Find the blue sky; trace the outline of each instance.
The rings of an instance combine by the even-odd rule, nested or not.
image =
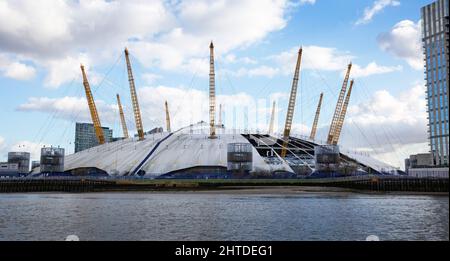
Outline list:
[[[35,158],[40,145],[63,146],[72,154],[75,122],[89,120],[79,67],[80,62],[86,65],[102,123],[114,129],[115,136],[122,135],[115,100],[115,93],[121,94],[130,131],[134,132],[123,52],[125,45],[130,51],[146,130],[164,125],[163,101],[168,100],[175,129],[195,121],[208,119],[207,106],[209,40],[214,40],[216,55],[216,79],[218,102],[224,104],[224,122],[227,127],[248,128],[257,131],[266,131],[271,102],[277,100],[277,132],[282,131],[297,49],[303,45],[302,69],[293,127],[296,133],[308,135],[320,92],[324,92],[324,103],[319,123],[318,138],[325,140],[347,63],[352,61],[354,65],[351,77],[355,79],[355,87],[341,140],[341,146],[366,153],[399,167],[408,154],[428,151],[423,76],[420,41],[420,7],[429,4],[430,0],[376,0],[224,1],[96,1],[44,1],[38,5],[33,1],[13,1],[1,0],[0,5],[0,112],[0,161],[5,159],[7,151],[18,150],[32,151]],[[234,127],[232,107],[237,109],[238,123]]]

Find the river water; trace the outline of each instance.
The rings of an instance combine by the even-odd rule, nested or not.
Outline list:
[[[371,195],[351,193],[313,193],[281,194],[217,192],[201,193],[197,192],[147,193],[117,193],[87,193],[83,194],[51,193],[0,194],[0,240],[64,240],[69,235],[75,235],[81,240],[365,240],[367,236],[374,235],[381,240],[449,240],[449,196]]]

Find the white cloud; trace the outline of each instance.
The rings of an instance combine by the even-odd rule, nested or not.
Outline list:
[[[238,61],[242,62],[246,64],[255,64],[259,63],[254,59],[249,57],[243,57],[238,60]]]
[[[308,69],[322,70],[337,71],[341,70],[346,67],[351,60],[355,58],[355,57],[347,52],[343,52],[338,50],[334,48],[330,48],[317,46],[305,46],[303,49],[302,60],[302,64],[303,68]],[[293,71],[294,66],[291,66],[291,71]],[[294,65],[295,61],[291,64]]]
[[[204,43],[210,37],[219,43],[219,52],[225,52],[236,47],[250,44],[262,39],[270,32],[282,29],[286,26],[286,21],[284,17],[287,5],[287,1],[281,0],[261,0],[235,1],[216,1],[212,3],[209,1],[202,0],[198,1],[182,1],[179,7],[180,12],[179,16],[179,20],[186,24],[186,33],[195,36],[205,38],[199,42]],[[205,44],[200,44],[201,47]]]
[[[245,68],[241,68],[235,72],[229,71],[225,71],[225,72],[238,77],[247,76],[249,77],[262,76],[266,77],[271,78],[280,73],[280,69],[264,65],[262,65],[257,67],[249,69]]]
[[[307,136],[309,136],[311,131],[311,127],[306,125],[297,123],[293,123],[292,126],[292,133],[294,133],[298,135]]]
[[[387,90],[376,91],[371,100],[349,108],[349,120],[357,122],[364,125],[369,125],[373,123],[379,124],[400,122],[407,125],[422,124],[426,127],[426,101],[424,96],[425,90],[423,86],[418,84],[407,91],[400,94],[399,97],[395,97]]]
[[[302,61],[301,65],[302,69],[309,69],[331,71],[339,71],[346,67],[349,62],[356,57],[346,52],[342,52],[334,48],[325,47],[310,45],[312,46],[303,46]],[[282,52],[279,54],[268,57],[277,63],[277,64],[282,66],[282,71],[287,74],[292,74],[294,70],[297,58],[299,47],[294,47],[289,50]]]
[[[45,85],[51,88],[56,88],[62,84],[70,81],[76,79],[80,83],[82,78],[81,73],[80,64],[85,65],[87,75],[90,83],[92,84],[92,76],[89,70],[91,62],[85,54],[81,54],[76,57],[68,56],[61,59],[52,59],[45,62],[44,66],[48,69],[48,73],[45,79]]]
[[[64,119],[74,122],[78,121],[91,122],[91,118],[86,99],[87,98],[66,96],[61,98],[35,97],[30,97],[27,102],[18,106],[17,110],[30,112],[34,111],[52,114],[55,118]],[[96,99],[96,105],[102,125],[106,126],[113,123],[118,117],[118,109],[116,104],[107,104],[102,100]]]
[[[19,51],[30,51],[38,49],[42,51],[48,52],[57,51],[51,48],[55,43],[69,38],[68,22],[64,16],[68,10],[68,6],[66,2],[60,1],[42,1],[38,2],[20,1],[2,1],[0,10],[0,37],[2,40],[1,48],[12,52]]]
[[[63,57],[73,54],[74,49],[81,48],[94,48],[101,51],[105,46],[122,45],[131,37],[141,38],[146,35],[151,35],[167,28],[171,23],[171,14],[166,10],[163,2],[158,0],[150,1],[133,0],[129,1],[108,1],[104,0],[92,1],[74,1],[50,0],[36,1],[17,0],[13,1],[2,1],[0,10],[0,38],[4,39],[1,43],[0,47],[6,51],[33,55],[35,57]]]
[[[144,87],[139,89],[139,100],[143,116],[144,126],[165,126],[164,100],[168,101],[171,118],[171,124],[174,130],[200,121],[209,121],[209,101],[207,92],[183,87],[176,87],[158,86],[156,87]],[[243,129],[247,126],[249,128],[262,128],[266,129],[266,119],[270,111],[270,104],[269,100],[261,102],[256,100],[248,94],[242,92],[231,95],[217,95],[216,100],[216,121],[218,118],[219,104],[222,104],[223,112],[223,122],[229,128],[234,128],[234,111],[236,111],[236,128]],[[284,98],[282,94],[277,93],[268,97],[276,100]]]
[[[224,57],[224,61],[227,63],[235,63],[236,61],[236,56],[233,54],[229,54]]]
[[[334,48],[330,48],[317,46],[304,46],[303,49],[301,69],[308,69],[328,71],[339,71],[346,67],[349,62],[355,57],[346,52],[341,52]],[[271,55],[265,58],[270,62],[270,65],[262,65],[252,68],[241,68],[236,71],[223,70],[230,74],[238,77],[247,76],[251,77],[254,76],[265,76],[270,78],[280,74],[285,75],[291,75],[294,70],[298,53],[298,47],[294,47],[275,55]]]
[[[146,130],[161,126],[165,126],[165,121],[164,100],[168,101],[172,124],[173,129],[184,127],[192,123],[203,121],[209,121],[209,101],[207,92],[183,87],[174,87],[158,86],[156,87],[143,87],[138,89],[139,101],[144,126]],[[224,116],[223,121],[230,128],[234,125],[233,111],[236,110],[236,127],[242,129],[246,126],[249,128],[262,128],[267,129],[266,119],[270,113],[270,108],[272,100],[278,101],[282,99],[287,99],[288,95],[284,93],[274,93],[268,96],[268,100],[260,100],[256,101],[253,97],[246,93],[241,92],[233,95],[216,95],[217,114],[219,104],[223,105]],[[91,122],[90,115],[85,97],[71,97],[67,96],[62,98],[33,97],[29,98],[27,102],[18,106],[17,110],[31,112],[39,112],[51,114],[53,117],[73,122],[81,121],[86,122]],[[118,109],[116,104],[108,104],[102,100],[96,99],[96,106],[103,126],[111,126],[118,121]],[[127,109],[125,100],[123,102],[128,128],[134,131],[134,120],[131,110]],[[246,112],[248,117],[243,117]],[[248,120],[247,124],[244,122]]]
[[[374,157],[379,160],[400,168],[404,170],[404,159],[409,158],[409,156],[413,154],[424,153],[429,153],[429,147],[428,142],[421,142],[423,143],[401,144],[394,144],[393,146],[394,150],[389,150],[386,152],[382,152],[377,154],[373,154]]]
[[[389,32],[384,33],[380,34],[377,38],[378,44],[381,49],[392,54],[396,57],[400,58],[404,60],[413,68],[417,70],[423,70],[424,66],[422,51],[421,34],[421,30],[420,21],[416,23],[412,21],[408,20],[403,20],[395,25]]]
[[[4,74],[7,77],[20,80],[26,80],[30,79],[34,77],[36,72],[34,68],[25,64],[18,62],[13,62],[5,69]]]
[[[226,63],[235,63],[252,64],[257,64],[257,62],[255,59],[248,57],[239,57],[241,58],[235,57],[237,56],[233,54],[229,54],[224,57],[225,64]]]
[[[180,70],[203,77],[207,77],[209,73],[209,68],[210,64],[209,63],[209,59],[205,58],[189,58],[180,68]]]
[[[362,67],[356,64],[352,67],[352,71],[351,75],[356,78],[361,77],[366,77],[372,75],[380,74],[384,74],[403,70],[402,66],[380,66],[375,62],[370,62],[366,67]]]
[[[174,130],[202,120],[208,120],[205,116],[207,111],[207,103],[208,101],[206,93],[194,89],[174,88],[162,86],[156,87],[143,87],[138,90],[139,97],[139,101],[142,113],[144,127],[148,129],[152,128],[149,126],[165,126],[165,120],[164,103],[167,99],[171,118],[171,125]]]
[[[162,78],[162,76],[160,75],[155,74],[151,73],[145,73],[141,75],[142,79],[146,82],[144,83],[151,84],[152,84],[157,80]]]
[[[4,138],[0,136],[0,161],[7,161],[7,153],[12,151],[13,152],[30,152],[31,160],[39,160],[40,158],[40,151],[43,146],[49,146],[48,144],[42,143],[38,143],[30,141],[25,140],[19,141],[11,145],[9,145],[5,142]]]
[[[144,23],[126,28],[125,24],[133,23],[135,17],[143,17],[144,8],[134,8],[137,13],[128,10],[141,5],[136,1],[127,1],[123,3],[100,1],[83,1],[77,2],[55,1],[41,1],[37,2],[23,1],[2,1],[0,29],[0,38],[5,39],[0,43],[0,48],[8,52],[24,55],[36,60],[50,71],[45,82],[51,86],[56,86],[70,79],[72,75],[66,76],[67,67],[71,64],[79,63],[79,61],[71,62],[79,53],[78,48],[99,48],[103,49],[107,41],[109,47],[113,43],[122,45],[130,33],[134,37],[145,26],[150,28],[153,23]],[[114,18],[129,14],[124,20]],[[62,62],[62,69],[58,68]],[[156,6],[156,3],[148,6]],[[130,15],[135,13],[136,16]],[[149,15],[145,17],[153,17]]]
[[[357,148],[368,151],[374,156],[380,155],[379,158],[400,168],[403,164],[403,160],[411,154],[426,151],[427,137],[427,125],[426,102],[424,95],[425,91],[423,85],[417,84],[417,85],[401,93],[396,97],[386,90],[377,91],[368,101],[362,101],[358,104],[350,106],[341,137],[341,143],[344,147]]]
[[[147,67],[158,67],[164,70],[168,70],[178,68],[183,64],[184,58],[181,52],[175,48],[165,44],[150,42],[134,42],[129,44],[128,43],[130,52],[136,57],[137,57],[142,64]]]
[[[387,7],[392,6],[399,6],[400,2],[396,0],[376,0],[371,7],[367,7],[364,11],[364,15],[359,19],[357,20],[355,24],[358,25],[362,24],[366,24],[372,21],[373,17]]]
[[[334,48],[315,46],[303,46],[302,61],[301,66],[302,70],[333,71],[341,71],[345,73],[348,63],[357,58],[356,57],[347,52],[340,51]],[[265,74],[260,74],[271,77],[279,73],[286,75],[291,75],[294,70],[298,54],[298,48],[294,47],[287,51],[282,52],[276,55],[269,56],[268,59],[276,63],[271,67],[264,66]],[[366,66],[362,66],[357,64],[353,64],[351,76],[353,77],[366,77],[377,74],[383,74],[402,70],[402,66],[382,66],[373,61]],[[237,72],[236,75],[244,75],[252,70],[245,69]]]
[[[49,147],[50,145],[49,144],[32,142],[33,141],[22,140],[24,141],[19,141],[11,146],[9,151],[20,152],[30,152],[30,156],[31,160],[40,160],[41,148],[45,146]]]
[[[182,1],[175,7],[179,12],[177,16],[178,25],[154,41],[148,42],[143,41],[130,43],[131,48],[135,50],[140,60],[147,66],[159,66],[166,70],[174,70],[182,68],[192,68],[192,64],[203,66],[200,70],[207,71],[208,62],[204,57],[208,54],[207,49],[209,41],[213,40],[215,44],[215,52],[218,57],[236,48],[248,46],[263,39],[268,33],[285,28],[286,22],[284,17],[287,2],[283,0],[265,0],[261,1],[250,0],[246,1],[217,1],[212,3],[208,1]],[[236,59],[232,56],[226,56],[225,61]],[[245,60],[253,62],[250,58]]]
[[[131,52],[147,67],[155,66],[164,70],[185,71],[190,69],[192,64],[204,65],[202,61],[208,52],[207,47],[210,40],[214,40],[217,45],[216,52],[218,57],[234,49],[243,48],[261,41],[271,32],[279,30],[286,26],[286,13],[290,6],[287,0],[210,1],[198,0],[165,1],[161,0],[144,1],[140,0],[116,1],[99,0],[95,1],[49,1],[19,1],[1,1],[0,8],[0,51],[7,53],[12,53],[19,57],[24,57],[38,66],[42,66],[49,71],[45,83],[51,87],[56,87],[71,80],[74,74],[69,67],[75,66],[74,71],[78,70],[78,64],[83,57],[89,61],[91,67],[104,64],[111,64],[122,51],[124,46],[128,46]],[[253,61],[247,58],[248,63]]]
[[[261,67],[254,68],[249,70],[248,72],[249,76],[265,76],[270,78],[274,76],[278,73],[278,69],[274,68],[276,69],[266,66],[259,66]]]
[[[31,79],[35,76],[36,72],[35,68],[33,66],[23,63],[19,61],[13,61],[5,55],[0,54],[0,74],[6,77],[18,80],[27,80]]]

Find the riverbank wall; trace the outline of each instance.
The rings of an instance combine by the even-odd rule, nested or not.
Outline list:
[[[314,179],[266,179],[262,180],[256,179],[239,179],[235,180],[231,179],[223,180],[216,179],[202,180],[182,180],[142,179],[120,179],[116,180],[112,179],[49,178],[33,179],[8,179],[0,180],[0,193],[29,192],[94,192],[117,191],[189,191],[212,190],[228,190],[233,189],[284,186],[300,186],[316,187],[331,188],[344,188],[354,190],[388,192],[449,192],[449,178],[409,178],[387,177],[368,177],[362,178],[358,177],[352,178],[346,178]]]

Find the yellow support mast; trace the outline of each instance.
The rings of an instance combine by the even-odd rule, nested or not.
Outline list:
[[[83,83],[89,108],[92,120],[94,126],[94,130],[99,144],[103,144],[105,143],[105,139],[102,127],[100,121],[95,103],[88,80],[86,75],[85,70],[83,65],[80,65],[81,71],[82,71]]]
[[[349,88],[343,105],[342,110],[340,115],[339,120],[337,124],[335,135],[332,142],[333,145],[337,145],[339,140],[340,136],[343,126],[347,110],[349,103],[352,90],[354,84],[354,80],[351,80]]]
[[[138,132],[138,136],[140,141],[144,140],[144,134],[142,120],[139,106],[138,99],[136,91],[131,65],[129,57],[129,53],[127,48],[125,48],[125,55],[127,67],[129,81],[131,97],[135,119],[137,132]]]
[[[341,90],[336,106],[333,117],[330,127],[328,136],[327,140],[327,144],[333,144],[333,141],[336,134],[336,126],[341,114],[342,108],[347,87],[351,69],[352,68],[352,64],[351,62],[348,66]]]
[[[123,131],[124,138],[129,138],[129,136],[128,131],[124,114],[120,98],[119,94],[116,94],[117,100],[119,111],[121,122],[122,127]]]
[[[316,135],[317,127],[320,114],[321,106],[322,105],[323,93],[321,93],[320,96],[319,101],[316,112],[314,120],[312,127],[310,136],[310,140],[314,140]]]
[[[166,126],[167,132],[171,133],[170,118],[168,104],[167,100],[166,102],[165,100],[165,105],[166,121]]]
[[[210,134],[209,138],[216,138],[215,121],[215,108],[216,104],[215,97],[215,80],[214,59],[214,46],[212,40],[209,47],[210,49],[210,63],[209,84],[209,104],[210,130]]]
[[[280,157],[285,158],[287,152],[287,148],[289,141],[289,137],[291,129],[294,114],[296,98],[299,76],[301,62],[302,54],[302,48],[300,48],[298,54],[296,66],[290,95],[288,108],[283,136],[283,144],[281,153]]]

